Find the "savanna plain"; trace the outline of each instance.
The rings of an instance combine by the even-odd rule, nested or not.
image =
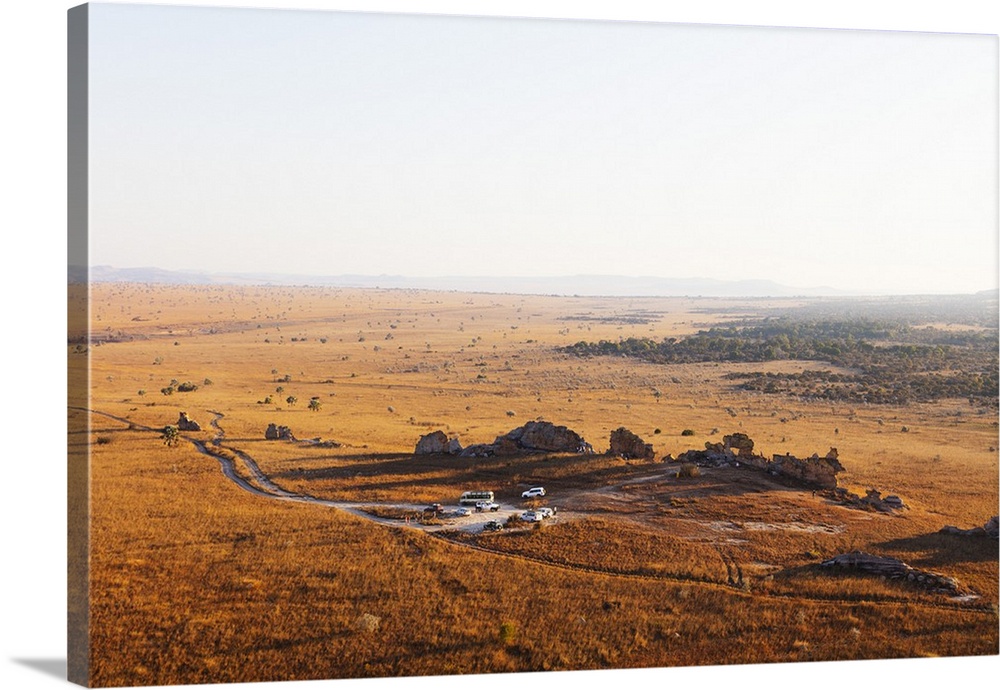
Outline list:
[[[71,311],[89,299],[89,321],[69,334],[70,377],[89,371],[89,385],[70,389],[70,464],[89,468],[89,681],[94,687],[998,654],[998,540],[981,528],[998,512],[997,295],[868,299],[609,298],[306,287],[97,283],[70,297]],[[733,439],[751,439],[756,457],[837,458],[836,489],[739,462],[708,462],[704,456],[730,458]],[[532,422],[566,427],[590,445],[568,451],[523,448],[497,439]],[[899,566],[888,574],[822,564],[858,551]],[[458,515],[459,496],[468,490],[494,491],[497,511]],[[623,427],[641,439],[640,453],[609,453],[611,433]],[[415,453],[418,440],[434,431],[453,441],[452,452]],[[554,516],[528,523],[524,511],[554,507]],[[545,487],[544,497],[521,498],[531,487]],[[483,529],[494,518],[504,529]]]

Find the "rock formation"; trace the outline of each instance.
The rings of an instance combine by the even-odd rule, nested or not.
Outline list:
[[[652,444],[645,443],[643,439],[624,427],[619,428],[611,432],[609,454],[627,459],[636,459],[651,460],[655,457]]]
[[[860,551],[855,551],[839,555],[820,564],[823,568],[847,568],[886,577],[890,579],[905,580],[932,590],[954,594],[959,593],[959,584],[954,578],[931,572],[918,570],[895,558],[877,556]]]
[[[901,498],[895,495],[890,495],[883,498],[877,489],[867,489],[866,496],[862,497],[841,487],[837,487],[830,491],[823,494],[831,499],[855,508],[870,510],[886,513],[907,509]]]
[[[963,536],[978,536],[995,538],[1000,538],[1000,516],[993,516],[982,527],[975,527],[968,529],[962,529],[955,526],[946,526],[941,529],[939,533]]]
[[[693,463],[700,466],[721,467],[745,465],[765,471],[776,476],[819,489],[832,489],[837,487],[836,474],[845,470],[838,460],[837,450],[832,447],[825,457],[815,454],[809,458],[801,459],[790,454],[774,455],[771,460],[753,453],[754,443],[747,435],[740,433],[724,436],[722,444],[707,442],[704,450],[691,450],[679,455],[675,461]]]
[[[582,453],[590,446],[580,435],[564,426],[558,426],[548,422],[530,421],[523,426],[519,427],[496,439],[495,444],[500,444],[502,440],[513,441],[519,450],[576,453]]]
[[[433,454],[459,454],[462,449],[458,439],[453,438],[451,439],[442,431],[438,430],[420,437],[415,447],[414,454],[420,455]]]
[[[512,455],[524,453],[549,452],[590,454],[594,452],[592,446],[583,439],[580,435],[564,426],[558,426],[548,422],[531,421],[498,437],[490,444],[476,444],[461,450],[460,455],[466,457],[484,457],[500,455]]]
[[[268,440],[296,440],[289,427],[288,426],[280,426],[270,422],[265,432],[265,438]]]
[[[200,431],[201,429],[200,425],[194,420],[189,417],[186,412],[180,412],[178,421],[177,421],[176,426],[179,431]]]
[[[761,468],[774,474],[792,479],[808,485],[826,489],[837,488],[836,474],[843,471],[844,467],[839,463],[835,448],[827,456],[820,458],[817,453],[806,459],[801,459],[789,454],[773,456],[773,460]]]
[[[747,434],[740,433],[736,433],[722,437],[725,450],[734,451],[738,458],[749,458],[753,457],[754,443]]]

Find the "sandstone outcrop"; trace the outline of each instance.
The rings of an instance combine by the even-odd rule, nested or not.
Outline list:
[[[525,453],[553,452],[564,453],[593,454],[593,447],[583,439],[580,435],[564,426],[558,426],[550,422],[531,421],[498,437],[491,444],[474,444],[460,451],[462,457],[483,457],[513,455]]]
[[[624,427],[620,427],[611,432],[609,454],[627,459],[636,459],[651,460],[655,457],[652,444],[645,443],[642,438]]]
[[[907,507],[899,496],[893,495],[882,497],[881,492],[875,489],[868,489],[864,498],[841,487],[837,487],[833,491],[827,492],[824,495],[834,500],[855,508],[870,510],[886,513],[892,513],[896,511],[907,509]]]
[[[458,439],[449,439],[447,435],[442,431],[438,430],[420,437],[415,447],[414,453],[418,455],[435,454],[459,454],[462,449]]]
[[[200,425],[194,420],[189,417],[186,412],[180,412],[178,422],[177,420],[176,427],[181,431],[200,431],[201,429]]]
[[[296,440],[289,427],[288,426],[280,426],[270,422],[265,432],[265,438],[268,440]]]
[[[506,434],[497,438],[494,443],[498,445],[502,442],[513,441],[518,450],[575,453],[593,452],[589,445],[580,435],[564,426],[558,426],[550,422],[529,421],[523,426],[512,430]]]
[[[809,458],[801,459],[789,454],[773,456],[772,460],[761,467],[774,474],[792,479],[808,485],[826,489],[837,488],[836,474],[845,470],[837,458],[836,449],[831,449],[831,452],[822,458],[815,454]]]
[[[937,573],[918,570],[895,558],[878,556],[860,551],[855,551],[839,555],[820,564],[823,568],[846,568],[882,576],[890,579],[905,580],[934,591],[943,592],[951,594],[958,594],[960,588],[958,582],[953,578]]]
[[[966,529],[962,529],[955,526],[946,526],[941,529],[939,533],[963,536],[977,536],[995,538],[1000,538],[1000,516],[992,516],[983,526]]]
[[[838,459],[837,449],[833,448],[822,458],[817,454],[803,460],[790,454],[774,455],[770,460],[753,452],[754,442],[745,434],[737,433],[723,437],[723,443],[705,443],[705,450],[691,450],[679,455],[675,461],[693,463],[700,466],[721,467],[745,465],[756,468],[776,476],[819,489],[833,489],[837,487],[836,475],[845,470]]]

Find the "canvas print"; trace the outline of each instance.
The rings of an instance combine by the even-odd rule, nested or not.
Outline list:
[[[69,11],[69,677],[78,684],[107,687],[998,655],[998,522],[997,36],[91,3]]]

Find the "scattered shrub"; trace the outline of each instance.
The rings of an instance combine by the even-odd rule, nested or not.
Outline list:
[[[499,638],[501,644],[508,645],[514,642],[516,635],[516,624],[506,621],[500,625]]]
[[[681,465],[677,472],[677,478],[681,479],[686,478],[695,478],[700,476],[700,470],[697,465],[690,463],[686,463]]]
[[[689,429],[685,429],[681,431],[681,436],[694,436],[695,434],[694,430]]]

